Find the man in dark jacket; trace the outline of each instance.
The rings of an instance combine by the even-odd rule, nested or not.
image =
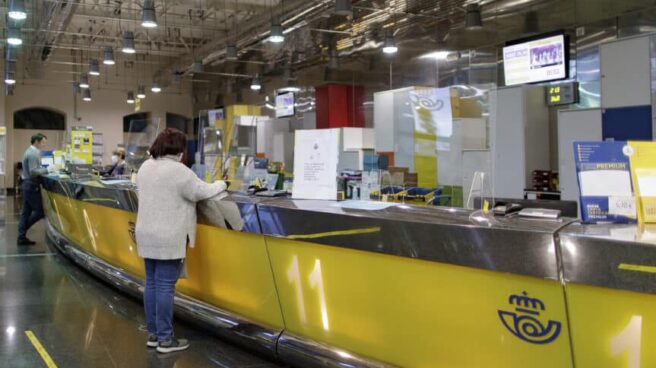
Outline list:
[[[40,176],[47,173],[47,169],[41,166],[41,158],[40,153],[42,149],[46,147],[47,141],[47,137],[41,133],[37,133],[31,137],[31,145],[25,152],[23,156],[22,165],[23,169],[21,174],[22,182],[21,186],[23,201],[23,207],[20,215],[17,245],[32,245],[36,243],[27,238],[27,232],[29,228],[44,217],[40,188]]]

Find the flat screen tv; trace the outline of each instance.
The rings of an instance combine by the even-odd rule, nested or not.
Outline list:
[[[292,116],[295,114],[295,97],[293,92],[287,92],[285,93],[281,93],[276,96],[276,104],[275,108],[276,118],[280,118]]]
[[[562,32],[558,32],[510,42],[503,49],[503,54],[505,81],[506,86],[554,81],[568,78],[569,70],[569,43],[568,36]]]

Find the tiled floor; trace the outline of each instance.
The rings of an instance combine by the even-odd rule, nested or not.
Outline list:
[[[220,340],[197,327],[179,320],[175,321],[176,335],[187,338],[191,341],[191,348],[184,352],[162,355],[146,348],[142,307],[140,301],[127,296],[110,287],[79,268],[70,261],[46,245],[43,221],[30,230],[28,236],[39,243],[34,246],[16,247],[17,216],[17,206],[13,197],[7,197],[6,201],[0,200],[0,367],[45,367],[43,360],[26,335],[25,331],[32,331],[57,366],[62,367],[240,367],[259,368],[280,366]]]

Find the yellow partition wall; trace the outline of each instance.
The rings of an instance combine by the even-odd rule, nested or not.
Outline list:
[[[656,330],[656,295],[617,290],[588,286],[568,284],[566,288],[571,325],[574,356],[577,368],[637,368],[656,367]]]
[[[286,327],[286,331],[382,361],[405,367],[507,368],[511,367],[554,368],[572,367],[570,346],[563,291],[559,282],[492,272],[347,249],[300,242],[279,238],[265,237],[268,247]],[[534,338],[532,343],[518,337],[532,333],[536,336],[543,332],[544,336]],[[523,318],[519,309],[538,314]],[[532,316],[540,326],[529,321]]]
[[[233,312],[269,327],[280,329],[284,327],[263,236],[236,232],[200,225],[198,226],[196,247],[189,249],[187,254],[188,278],[179,280],[176,288],[178,292],[226,310]],[[143,261],[138,255],[133,236],[136,213],[126,211],[72,199],[49,191],[45,196],[46,211],[49,221],[62,234],[85,251],[141,279],[145,278]]]

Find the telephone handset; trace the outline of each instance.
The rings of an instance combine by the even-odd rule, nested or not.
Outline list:
[[[521,204],[509,202],[496,202],[493,208],[493,211],[494,215],[503,216],[514,213],[519,211],[523,208]]]

